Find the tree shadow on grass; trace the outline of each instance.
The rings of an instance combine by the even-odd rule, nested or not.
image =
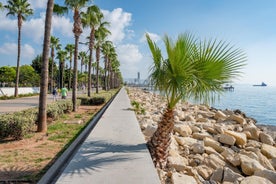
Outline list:
[[[66,168],[63,172],[63,176],[70,175],[70,176],[75,175],[79,177],[86,174],[91,175],[96,174],[96,172],[101,172],[105,169],[110,168],[116,165],[122,164],[117,162],[132,162],[135,160],[143,158],[144,154],[148,154],[148,150],[146,144],[128,145],[112,143],[104,141],[91,141],[89,142],[85,142],[79,150],[79,151],[70,162],[70,166]],[[136,154],[140,152],[142,154]]]

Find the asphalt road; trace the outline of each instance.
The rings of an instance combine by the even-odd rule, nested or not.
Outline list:
[[[24,110],[30,108],[37,107],[39,103],[39,96],[37,95],[38,96],[25,97],[13,99],[5,100],[0,100],[0,114],[6,113],[19,111]],[[47,103],[49,103],[53,102],[53,95],[49,94],[47,96]],[[68,98],[72,98],[71,93],[68,93],[67,99]],[[62,97],[58,96],[58,100],[61,100],[61,98]]]

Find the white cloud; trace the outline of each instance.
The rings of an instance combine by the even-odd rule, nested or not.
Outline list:
[[[41,17],[39,18],[33,19],[33,18],[28,21],[24,22],[22,27],[22,31],[24,35],[25,35],[29,38],[30,38],[37,43],[41,43],[43,39],[44,33],[44,28],[45,24],[44,22],[45,14],[41,14]]]
[[[17,55],[17,44],[15,43],[6,43],[1,47],[0,48],[0,52],[1,54],[10,55],[15,55],[15,52]],[[31,45],[27,44],[23,44],[25,45],[21,45],[21,56],[27,58],[33,58],[35,54],[35,50],[34,49]]]
[[[6,13],[0,11],[1,12],[0,15],[0,22],[1,22],[0,26],[0,30],[13,31],[15,31],[17,27],[17,19],[12,19],[12,20],[7,17],[6,14]]]
[[[126,32],[130,32],[130,34],[134,34],[132,32],[126,29],[129,25],[130,27],[131,17],[131,13],[124,12],[123,9],[119,8],[117,8],[112,11],[102,10],[103,13],[105,18],[105,21],[110,22],[110,25],[109,30],[110,30],[112,34],[109,36],[109,40],[115,43],[121,42],[127,35],[126,36]]]
[[[68,18],[64,16],[53,16],[52,23],[52,27],[54,31],[55,32],[59,32],[64,36],[72,37],[74,36],[72,31],[73,27],[73,22],[70,21],[70,18]]]
[[[22,49],[21,54],[22,52],[22,57],[31,58],[33,58],[35,56],[35,52],[34,48],[30,45],[28,44],[24,44],[22,48],[20,49]]]
[[[47,5],[48,0],[47,2],[47,0],[29,0],[30,5],[31,3],[31,8],[33,9],[40,8],[44,8],[44,10]]]
[[[31,18],[30,20],[26,21],[23,22],[21,30],[22,35],[22,39],[25,36],[29,37],[27,38],[31,38],[36,42],[40,43],[44,33],[44,22],[45,14],[42,14],[40,18]],[[8,31],[16,34],[17,37],[18,26],[17,28],[17,20],[15,17],[11,18],[10,16],[8,17],[1,14],[0,17],[0,22],[1,22],[0,26],[0,30]]]
[[[137,77],[136,76],[138,71],[139,71],[138,67],[138,63],[142,60],[143,56],[140,52],[138,46],[136,45],[130,44],[126,44],[124,45],[119,45],[116,49],[116,50],[118,54],[118,60],[120,61],[121,67],[120,65],[121,73],[122,71],[124,77],[129,78]]]

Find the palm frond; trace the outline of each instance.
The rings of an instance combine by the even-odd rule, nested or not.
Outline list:
[[[241,70],[245,65],[246,57],[243,51],[239,49],[236,49],[228,43],[222,41],[210,40],[199,41],[191,34],[186,33],[186,34],[179,35],[176,41],[174,41],[166,35],[164,38],[168,59],[163,59],[162,56],[161,51],[153,41],[146,35],[149,47],[152,54],[154,63],[151,69],[151,78],[154,84],[160,92],[164,91],[168,101],[168,107],[173,108],[180,99],[192,98],[207,103],[214,100],[223,90],[222,85],[240,76]]]
[[[59,4],[54,4],[53,13],[56,15],[61,16],[65,14],[68,14],[68,8],[63,6],[57,5]]]

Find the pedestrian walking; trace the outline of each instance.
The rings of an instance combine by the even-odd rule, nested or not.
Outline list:
[[[55,87],[52,92],[53,96],[53,101],[57,101],[57,97],[58,93],[57,88]]]
[[[68,88],[64,87],[61,89],[61,93],[62,99],[66,99],[68,90],[66,89]]]

